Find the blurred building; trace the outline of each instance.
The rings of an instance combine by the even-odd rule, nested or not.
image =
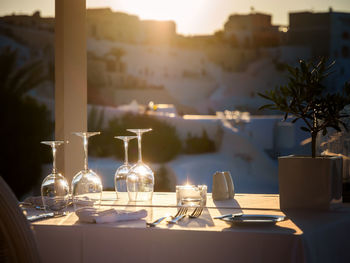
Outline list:
[[[254,47],[275,46],[279,45],[281,41],[281,37],[283,33],[278,30],[279,26],[275,26],[271,24],[271,15],[260,13],[251,13],[249,14],[235,14],[231,15],[227,21],[224,26],[224,38],[230,42],[234,45],[241,47]]]
[[[176,36],[176,24],[172,21],[164,21],[140,20],[137,16],[119,12],[114,12],[109,8],[100,8],[96,9],[87,9],[87,32],[88,36],[98,39],[104,39],[121,42],[132,43],[159,43],[157,44],[168,43]]]
[[[289,43],[292,45],[297,45],[310,46],[314,56],[325,56],[337,58],[349,58],[350,56],[349,50],[350,30],[350,14],[334,12],[331,11],[326,13],[301,12],[289,14],[290,25],[289,34]]]
[[[350,13],[334,12],[330,8],[329,12],[320,13],[308,12],[289,13],[290,26],[288,34],[289,34],[289,45],[307,46],[310,47],[313,57],[325,57],[336,61],[336,69],[335,73],[331,75],[330,82],[337,82],[332,84],[332,88],[335,90],[342,86],[345,81],[349,81],[350,71]]]
[[[141,20],[140,22],[141,32],[140,37],[141,42],[146,43],[169,43],[176,35],[176,24],[172,21],[167,21],[145,20]]]
[[[15,26],[35,28],[37,29],[51,31],[49,32],[54,32],[54,18],[52,17],[41,17],[40,11],[36,11],[31,15],[16,15],[14,14],[6,16],[0,17],[0,22],[3,22],[9,25],[13,25]]]
[[[114,12],[109,8],[100,8],[98,9],[87,9],[87,32],[88,36],[99,39],[105,39],[114,41],[131,42],[138,42],[140,34],[140,21],[137,16],[119,12]]]
[[[174,104],[156,104],[152,101],[151,100],[148,104],[147,109],[147,114],[155,116],[159,116],[174,117],[178,116],[176,108]]]

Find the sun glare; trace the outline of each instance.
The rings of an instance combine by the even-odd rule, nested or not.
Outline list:
[[[138,15],[140,19],[153,20],[170,20],[175,21],[177,25],[178,31],[187,32],[197,31],[196,30],[198,26],[196,14],[208,8],[209,0],[202,0],[199,5],[197,1],[179,0],[175,1],[163,0],[119,0],[111,3],[112,10],[120,11],[127,10],[128,13]]]

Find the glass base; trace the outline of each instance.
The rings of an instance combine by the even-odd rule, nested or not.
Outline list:
[[[100,206],[102,192],[98,193],[90,193],[78,195],[74,196],[73,199],[74,209],[76,210],[83,207],[89,207]]]
[[[153,196],[153,191],[151,192],[132,192],[128,191],[129,201],[138,202],[142,202],[151,201]]]

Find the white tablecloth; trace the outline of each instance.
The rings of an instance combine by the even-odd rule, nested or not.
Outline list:
[[[236,195],[235,200],[214,202],[209,193],[207,207],[200,218],[194,219],[186,218],[176,225],[167,225],[164,220],[159,226],[152,228],[147,228],[145,222],[154,220],[166,214],[174,215],[176,210],[174,193],[154,193],[153,203],[128,203],[126,196],[115,202],[115,193],[109,192],[104,192],[102,206],[133,210],[137,210],[141,207],[148,210],[148,216],[146,220],[105,224],[81,224],[73,212],[64,217],[44,220],[32,224],[38,243],[41,256],[44,262],[184,262],[221,262],[225,261],[234,262],[350,262],[350,257],[348,251],[350,247],[350,208],[344,207],[330,212],[311,212],[287,213],[288,220],[267,226],[231,226],[220,220],[213,219],[214,216],[241,211],[252,214],[267,214],[284,215],[279,209],[279,195],[242,194]]]

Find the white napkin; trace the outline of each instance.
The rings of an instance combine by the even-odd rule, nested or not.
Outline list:
[[[138,220],[146,217],[148,212],[144,209],[138,211],[132,212],[124,210],[117,210],[113,208],[111,209],[106,210],[102,210],[91,207],[84,207],[79,209],[75,212],[81,222],[90,223],[109,223],[114,222],[125,221]]]

